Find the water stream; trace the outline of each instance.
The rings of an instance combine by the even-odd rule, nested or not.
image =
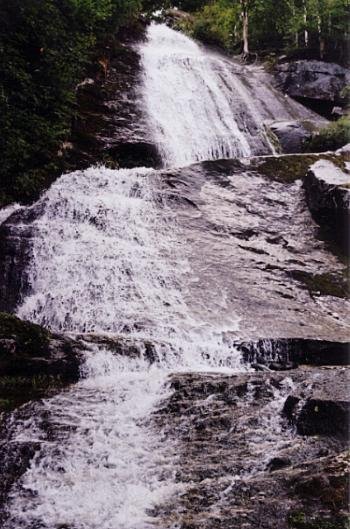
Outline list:
[[[209,305],[194,316],[188,304],[186,279],[191,272],[173,210],[163,195],[160,173],[151,169],[110,170],[103,167],[96,167],[62,176],[40,200],[41,215],[34,221],[29,271],[31,290],[18,311],[19,316],[61,332],[119,335],[142,342],[151,341],[156,351],[156,362],[150,366],[140,345],[140,359],[119,358],[102,346],[87,346],[81,381],[74,387],[53,398],[37,403],[35,415],[15,431],[14,441],[39,440],[40,448],[22,479],[12,490],[9,505],[10,517],[4,526],[8,529],[144,529],[155,526],[150,509],[175,493],[174,464],[170,451],[149,420],[153,410],[169,395],[168,375],[173,372],[241,372],[247,370],[225,332],[239,328],[239,318],[235,313],[225,322],[215,316],[215,307]],[[251,95],[227,60],[206,52],[190,39],[164,26],[152,25],[142,50],[143,78],[140,88],[149,118],[149,128],[167,167],[178,167],[200,160],[249,156],[257,152],[272,152],[261,124],[265,116],[254,106]],[[49,434],[39,420],[44,413],[50,426]]]

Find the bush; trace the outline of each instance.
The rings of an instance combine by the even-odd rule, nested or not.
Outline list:
[[[81,79],[98,41],[115,32],[117,27],[126,22],[141,9],[140,0],[40,0],[12,0],[8,2],[0,2],[0,133],[0,206],[14,199],[26,202],[31,201],[47,180],[60,170],[57,158],[59,147],[69,136],[76,105],[75,87]]]
[[[350,116],[346,116],[339,119],[338,121],[331,123],[323,129],[306,143],[305,148],[306,152],[321,152],[338,149],[350,142]]]
[[[221,1],[204,6],[202,10],[196,13],[192,28],[192,35],[199,40],[203,41],[204,43],[217,45],[229,51],[232,51],[234,42],[234,34],[237,18],[239,15],[237,6],[230,5],[227,1],[221,0]]]

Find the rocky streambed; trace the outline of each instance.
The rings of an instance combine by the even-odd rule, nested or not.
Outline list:
[[[108,164],[63,175],[34,205],[10,213],[0,226],[0,308],[41,325],[36,325],[5,314],[0,315],[1,498],[0,519],[5,528],[47,529],[246,528],[343,529],[347,524],[349,399],[348,342],[350,328],[348,279],[345,254],[349,188],[348,153],[273,155],[274,143],[267,132],[272,122],[318,118],[273,89],[261,68],[245,68],[205,53],[174,32],[155,30],[156,50],[127,35],[111,56],[107,79],[86,80],[80,88],[82,110],[71,155],[84,167],[97,159]],[[207,106],[215,134],[207,136],[207,120],[197,99],[188,110],[181,91],[195,86]],[[176,102],[184,112],[177,128],[176,145],[171,145],[172,123],[162,119]],[[154,102],[149,89],[161,85]],[[160,84],[159,73],[174,82]],[[236,113],[220,122],[231,107]],[[205,88],[204,73],[210,81],[210,91]],[[253,99],[262,103],[249,109]],[[171,164],[177,158],[188,163]],[[155,108],[163,117],[157,122]]]

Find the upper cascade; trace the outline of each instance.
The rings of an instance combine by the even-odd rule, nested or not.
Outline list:
[[[148,31],[148,40],[141,50],[144,72],[144,96],[153,134],[166,166],[182,166],[198,161],[251,155],[251,147],[244,131],[237,121],[235,100],[236,94],[225,83],[223,77],[225,63],[219,64],[217,60],[203,51],[200,46],[184,35],[171,29],[165,25],[152,24]],[[221,66],[217,72],[215,66]]]
[[[143,95],[152,133],[166,166],[183,166],[199,161],[251,156],[258,154],[270,154],[273,150],[264,130],[264,121],[272,116],[269,110],[262,113],[256,106],[254,87],[247,84],[244,68],[221,55],[208,51],[186,36],[162,24],[151,24],[148,30],[148,39],[141,49],[141,53],[144,73]],[[266,99],[266,93],[261,96],[265,99],[275,100],[274,94],[269,93]]]
[[[265,126],[273,121],[315,119],[315,115],[304,107],[273,88],[270,78],[261,65],[245,66],[198,44],[183,34],[164,25],[152,23],[148,29],[147,40],[140,48],[143,71],[143,81],[140,95],[146,110],[146,118],[150,133],[159,150],[165,167],[179,167],[200,161],[274,154],[275,149],[267,134]]]

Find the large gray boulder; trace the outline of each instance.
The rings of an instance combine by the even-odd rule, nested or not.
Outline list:
[[[330,161],[322,159],[314,163],[311,167],[304,181],[304,185],[306,192],[306,199],[311,212],[317,222],[330,233],[333,239],[339,241],[342,245],[345,252],[349,254],[349,233],[350,211],[350,174],[339,167]]]
[[[348,436],[349,425],[350,405],[348,390],[349,378],[349,372],[345,369],[342,371],[320,371],[315,378],[307,381],[298,386],[294,392],[288,396],[284,408],[284,412],[291,423],[296,425],[298,433],[305,435],[339,435]]]
[[[310,139],[328,122],[320,119],[319,121],[302,120],[276,121],[264,124],[268,134],[273,139],[278,151],[284,154],[294,154],[303,152],[305,143]]]
[[[289,95],[295,98],[321,101],[331,103],[338,103],[342,101],[341,92],[350,82],[350,71],[336,64],[319,61],[300,60],[291,62],[279,64],[275,67],[276,72],[275,76],[279,87]]]

